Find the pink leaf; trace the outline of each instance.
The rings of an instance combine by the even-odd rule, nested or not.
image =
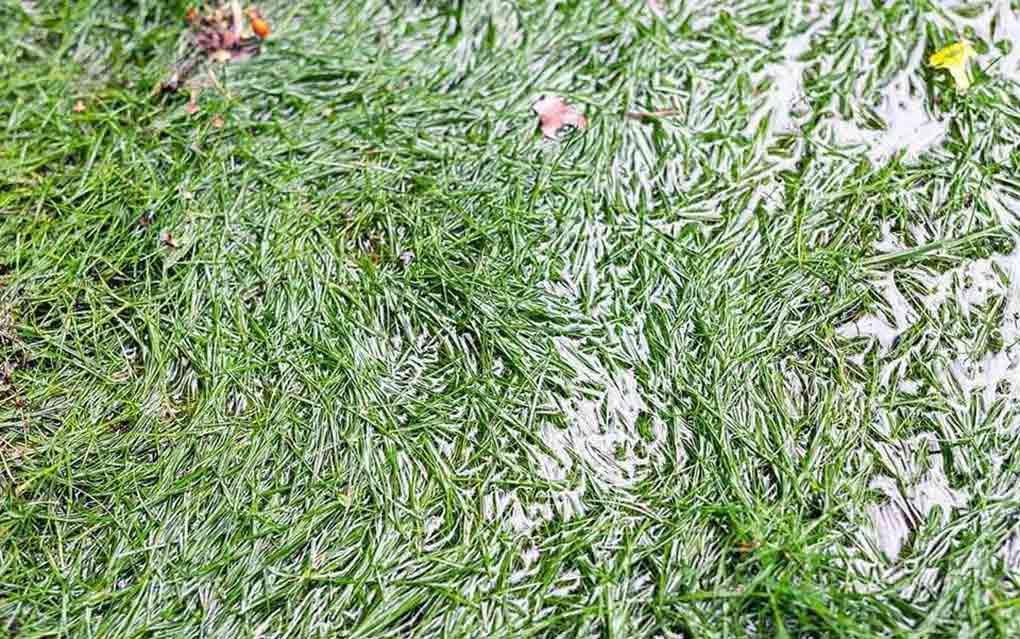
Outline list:
[[[560,129],[567,125],[583,130],[587,125],[587,119],[573,107],[568,105],[560,96],[541,96],[538,101],[533,104],[532,108],[539,117],[540,127],[545,137],[554,138]]]
[[[657,16],[661,18],[665,16],[665,11],[660,0],[647,0],[647,4],[650,10]]]

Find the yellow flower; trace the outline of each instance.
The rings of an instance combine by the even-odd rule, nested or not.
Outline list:
[[[961,93],[965,93],[970,86],[971,80],[968,64],[970,60],[976,53],[968,41],[964,40],[947,46],[932,54],[929,59],[929,64],[935,68],[948,70],[954,79],[957,90]]]

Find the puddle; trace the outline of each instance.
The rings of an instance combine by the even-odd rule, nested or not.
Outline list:
[[[924,51],[923,45],[918,45],[910,71],[901,71],[882,91],[878,107],[872,111],[882,121],[882,128],[866,128],[854,122],[834,117],[827,118],[823,123],[823,129],[827,128],[830,135],[829,141],[835,146],[855,148],[862,147],[866,156],[875,164],[881,164],[902,153],[905,160],[915,160],[924,152],[939,146],[948,133],[948,119],[932,119],[925,107],[927,98],[923,83],[913,75],[917,67],[917,60]]]
[[[560,416],[562,423],[548,422],[541,427],[541,438],[552,455],[540,452],[536,455],[542,477],[554,481],[565,480],[579,462],[582,472],[592,480],[610,486],[625,486],[636,480],[655,442],[644,442],[636,427],[639,416],[648,408],[634,370],[623,366],[610,366],[599,357],[590,353],[582,339],[559,337],[553,339],[555,349],[563,363],[573,372],[571,386],[564,395],[551,395],[543,410]],[[594,220],[577,229],[577,235],[563,237],[559,251],[566,250],[572,258],[570,265],[558,279],[545,284],[548,291],[574,306],[590,321],[602,318],[612,308],[614,288],[600,281],[598,267],[611,243],[610,228],[604,223]],[[618,352],[630,361],[641,362],[647,357],[648,346],[644,339],[640,316],[635,316],[634,324],[620,328],[615,341]],[[597,297],[596,290],[605,294]]]
[[[873,554],[870,560],[858,559],[854,565],[868,573],[869,561],[881,564],[898,561],[912,536],[932,515],[944,527],[954,517],[967,512],[971,496],[986,492],[980,479],[968,490],[951,487],[946,474],[940,440],[950,445],[964,422],[982,423],[995,416],[988,424],[1004,434],[1013,434],[1020,425],[1015,407],[1020,406],[1020,294],[1020,246],[1013,253],[970,261],[938,273],[918,267],[897,270],[921,283],[925,292],[911,302],[896,283],[893,272],[885,272],[872,284],[883,303],[882,312],[869,314],[836,329],[843,337],[862,337],[878,342],[882,369],[878,382],[886,388],[896,378],[899,392],[913,394],[926,387],[944,402],[945,410],[926,410],[927,418],[942,428],[942,436],[931,432],[874,445],[883,470],[871,479],[870,487],[883,496],[864,510],[866,525],[859,534],[861,548]],[[977,351],[974,337],[958,330],[974,322],[985,322],[982,309],[997,300],[1003,301],[994,329],[999,337],[992,349]],[[896,340],[922,322],[949,322],[937,330],[944,335],[938,345],[922,340],[904,352],[894,353]],[[955,448],[952,457],[957,472],[966,472],[988,463]],[[895,252],[903,249],[903,244],[886,229],[875,249]],[[877,429],[892,438],[891,416],[880,412]],[[1002,551],[1009,561],[1015,561],[1017,541]],[[1007,402],[1007,410],[994,416],[990,413],[999,402]],[[926,364],[922,369],[911,368],[910,363],[920,361]],[[922,375],[915,378],[917,371],[931,371]],[[884,410],[898,410],[895,404]]]
[[[541,430],[542,441],[552,450],[552,459],[542,459],[540,468],[545,479],[554,480],[565,479],[577,460],[583,461],[586,469],[598,480],[612,486],[625,487],[637,479],[641,469],[649,464],[650,460],[640,452],[645,450],[646,445],[637,430],[638,416],[648,408],[641,395],[632,370],[616,371],[608,383],[598,382],[603,385],[594,398],[589,399],[580,394],[555,400],[555,409],[565,417],[567,424],[565,428],[547,423]],[[556,346],[567,361],[578,361],[571,351],[577,345],[561,343]],[[579,377],[579,383],[591,382],[598,377],[599,371],[583,364],[576,371],[591,374],[589,378]],[[654,448],[656,439],[646,444]],[[660,440],[662,434],[659,426],[657,435]]]
[[[948,522],[954,510],[965,508],[970,498],[966,491],[952,489],[944,471],[940,448],[934,435],[926,433],[892,444],[876,444],[876,451],[882,463],[893,472],[893,476],[881,475],[871,481],[870,488],[884,495],[886,501],[868,506],[866,512],[871,525],[863,531],[864,538],[888,560],[897,560],[913,529],[917,529],[934,511],[942,525]]]
[[[829,24],[824,20],[818,20],[804,32],[787,41],[782,51],[780,62],[767,64],[762,72],[752,77],[752,84],[757,85],[766,79],[771,80],[771,85],[748,123],[745,133],[748,137],[753,137],[764,119],[769,118],[766,140],[766,146],[773,136],[792,131],[804,123],[809,114],[809,110],[804,92],[803,73],[808,64],[798,60],[810,50],[812,38]]]

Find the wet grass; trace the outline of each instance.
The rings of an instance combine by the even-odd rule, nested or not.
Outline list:
[[[260,58],[222,69],[191,117],[182,95],[161,102],[148,95],[174,58],[185,2],[67,2],[2,4],[0,204],[0,625],[10,636],[445,637],[1015,636],[1020,629],[1016,572],[1018,388],[1015,372],[990,374],[1017,361],[1018,273],[1009,270],[1016,221],[1020,92],[993,64],[1005,44],[973,34],[985,68],[968,96],[956,96],[947,77],[910,60],[956,37],[937,17],[957,15],[930,2],[852,3],[779,2],[673,3],[659,22],[638,2],[279,2],[264,7],[276,30]],[[875,158],[828,136],[827,117],[873,128],[881,92],[904,69],[918,101],[946,133],[918,154]],[[588,115],[592,127],[543,142],[528,105],[543,93],[564,95]],[[770,87],[792,63],[801,94],[769,111]],[[814,25],[804,51],[788,61],[783,49]],[[634,120],[624,112],[677,109],[675,116]],[[891,548],[882,516],[903,524]]]

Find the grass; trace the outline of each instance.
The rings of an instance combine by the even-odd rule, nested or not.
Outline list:
[[[744,0],[669,3],[666,19],[656,21],[641,2],[299,0],[262,6],[275,30],[261,57],[221,69],[192,117],[182,96],[150,98],[176,52],[186,2],[70,0],[33,4],[9,0],[1,7],[0,173],[0,625],[11,637],[682,637],[1009,637],[1020,631],[1018,561],[1009,559],[1018,518],[1015,371],[991,379],[992,364],[1017,361],[1018,283],[1005,258],[1015,247],[1020,93],[995,65],[1010,46],[974,32],[983,70],[967,96],[956,95],[947,76],[910,60],[956,38],[945,22],[980,14],[990,1],[959,9],[923,1],[829,3]],[[824,122],[835,117],[875,132],[878,98],[901,70],[946,135],[917,154],[870,159],[864,148],[833,141]],[[528,105],[543,93],[563,95],[587,114],[591,128],[544,142]],[[802,96],[768,110],[781,69],[794,69]],[[875,518],[884,513],[906,527],[894,553]],[[668,108],[680,115],[633,120],[623,113]],[[880,321],[895,328],[892,343],[868,328]],[[785,55],[804,33],[809,45],[790,60]]]

